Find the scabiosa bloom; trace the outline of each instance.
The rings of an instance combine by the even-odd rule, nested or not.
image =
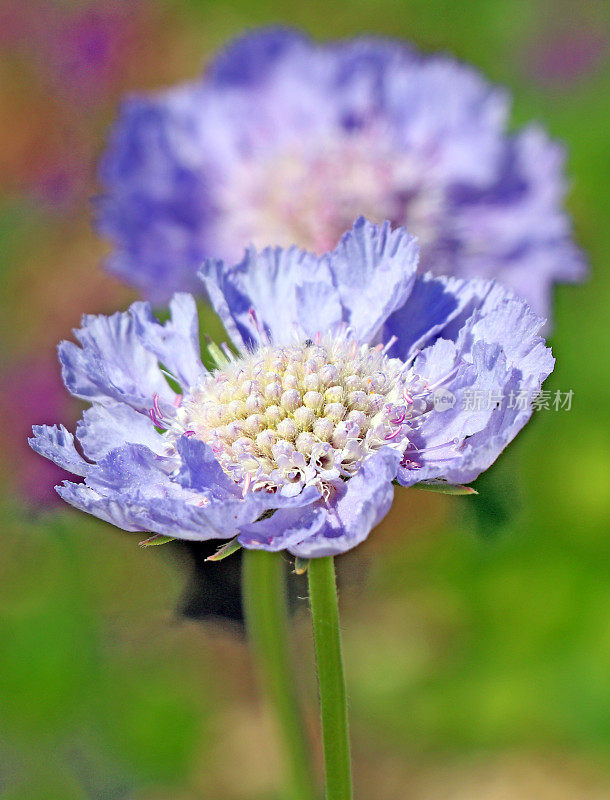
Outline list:
[[[195,274],[203,260],[211,255],[232,263],[242,257],[245,246],[296,245],[320,254],[332,249],[359,213],[377,222],[388,219],[419,237],[422,272],[498,279],[526,298],[537,312],[547,316],[552,282],[577,280],[583,276],[582,257],[570,238],[570,223],[561,208],[565,190],[562,148],[549,140],[540,128],[532,125],[516,135],[507,133],[508,97],[472,69],[444,56],[422,56],[412,49],[379,39],[357,39],[330,45],[316,45],[296,32],[272,29],[256,32],[237,40],[212,63],[203,79],[151,96],[136,96],[125,102],[101,166],[102,195],[98,206],[99,227],[117,246],[108,264],[113,273],[143,291],[153,302],[165,302],[173,291],[200,291]]]
[[[201,363],[195,302],[189,294],[176,294],[170,304],[171,319],[163,325],[155,321],[148,303],[135,302],[127,312],[107,317],[86,316],[76,335],[81,345],[65,342],[58,348],[65,382],[72,393],[92,403],[76,430],[83,458],[65,427],[35,426],[32,447],[85,480],[58,486],[58,493],[71,504],[125,529],[187,539],[236,538],[243,547],[286,550],[304,558],[340,553],[358,544],[390,509],[394,481],[403,486],[432,481],[469,482],[490,465],[531,415],[531,404],[512,407],[502,399],[512,393],[536,395],[554,360],[537,332],[542,322],[524,303],[495,283],[416,275],[418,250],[412,237],[387,223],[379,228],[360,218],[332,252],[320,257],[295,248],[248,250],[244,259],[231,269],[219,261],[206,262],[201,273],[212,301],[237,350],[209,345],[218,368],[208,373]],[[466,396],[475,392],[501,401],[467,404]],[[452,403],[436,404],[437,394]]]

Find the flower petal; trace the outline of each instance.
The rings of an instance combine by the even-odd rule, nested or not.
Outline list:
[[[141,518],[144,514],[144,508],[139,509],[140,517],[119,495],[113,496],[106,496],[85,485],[66,481],[55,488],[61,498],[83,512],[90,514],[123,530],[130,531],[138,531],[142,532],[151,530],[147,518]]]
[[[231,480],[223,470],[213,453],[211,447],[200,440],[182,436],[177,442],[177,449],[181,459],[181,464],[176,479],[181,486],[199,492],[208,492],[221,499],[241,497],[241,489],[235,482]]]
[[[196,384],[206,371],[202,363],[197,309],[193,296],[183,293],[176,293],[170,302],[171,318],[164,324],[160,324],[154,317],[149,303],[139,302],[132,304],[130,312],[136,323],[136,333],[143,345],[158,358],[185,390]]]
[[[135,286],[155,303],[165,303],[175,290],[194,291],[198,285],[196,277],[197,266],[208,253],[193,241],[192,230],[203,230],[213,215],[210,200],[201,189],[200,176],[206,150],[197,146],[201,122],[199,110],[205,102],[199,85],[191,84],[153,97],[132,96],[122,104],[120,116],[111,133],[110,144],[100,164],[100,181],[106,191],[97,201],[97,223],[100,231],[120,247],[106,262],[107,268],[118,277]]]
[[[77,424],[77,437],[87,458],[98,461],[111,451],[128,443],[145,445],[156,454],[161,455],[167,452],[167,442],[156,430],[150,417],[135,410],[130,406],[120,403],[111,402],[103,405],[96,404],[85,410],[82,418]]]
[[[242,526],[238,540],[245,547],[249,549],[262,549],[274,552],[284,550],[321,530],[327,520],[327,511],[321,505],[312,505],[305,508],[289,508],[276,511],[272,516],[249,525]]]
[[[243,350],[261,340],[257,324],[263,327],[276,344],[291,342],[295,332],[308,336],[334,329],[341,323],[346,323],[361,342],[368,342],[374,337],[390,314],[405,303],[415,279],[418,252],[414,239],[401,229],[393,230],[388,222],[378,227],[359,217],[334,251],[322,257],[293,248],[268,248],[259,253],[250,247],[241,263],[229,268],[217,261],[206,261],[200,273],[215,308],[235,343]],[[252,317],[251,310],[256,313],[256,320]]]
[[[390,509],[394,491],[392,482],[396,475],[401,454],[389,448],[383,448],[366,460],[358,472],[345,485],[345,490],[327,511],[325,525],[299,542],[289,545],[287,549],[295,556],[306,558],[334,555],[347,551],[363,541],[374,527],[380,522]]]
[[[552,354],[538,334],[542,322],[523,301],[508,297],[487,313],[475,312],[460,333],[454,346],[461,363],[455,374],[442,387],[455,396],[455,405],[445,411],[430,413],[417,431],[416,450],[407,451],[408,464],[399,468],[398,479],[402,485],[412,485],[423,480],[441,478],[453,483],[468,483],[488,468],[529,419],[532,413],[532,401],[555,364]],[[436,351],[447,354],[449,343],[439,339],[435,344],[423,351],[413,368],[425,370],[427,362],[433,362]],[[524,393],[529,402],[510,407],[511,398]],[[467,393],[476,401],[469,404]]]
[[[464,322],[470,317],[475,309],[480,313],[484,313],[508,297],[510,293],[498,284],[490,281],[473,279],[469,280],[450,277],[435,277],[430,272],[416,278],[407,303],[396,310],[388,319],[383,329],[383,341],[395,336],[397,340],[390,351],[390,355],[406,361],[414,352],[432,343],[437,338],[455,339]]]
[[[92,465],[85,461],[75,448],[73,435],[62,425],[56,426],[36,425],[32,428],[34,436],[28,440],[30,445],[37,453],[54,462],[59,466],[69,472],[82,476],[87,475]]]
[[[343,320],[350,326],[359,342],[368,342],[373,339],[389,316],[397,309],[404,306],[413,285],[417,268],[419,253],[415,238],[401,228],[392,230],[389,221],[377,227],[360,216],[351,230],[345,233],[336,249],[329,254],[333,281],[344,309]]]
[[[103,403],[112,400],[128,404],[139,411],[146,412],[153,404],[153,398],[155,394],[170,407],[175,396],[159,368],[157,357],[144,346],[137,334],[135,321],[129,313],[116,313],[109,317],[85,315],[82,322],[83,327],[74,332],[82,347],[70,342],[62,342],[58,348],[64,382],[73,395],[90,401]]]
[[[110,451],[94,465],[93,464],[87,474],[86,484],[96,490],[105,493],[109,491],[122,491],[128,489],[136,489],[144,495],[163,496],[181,488],[169,482],[169,476],[176,464],[175,458],[159,455],[142,444],[126,444]]]
[[[254,34],[249,33],[239,37],[228,45],[213,62],[208,73],[210,79],[221,89],[240,87],[253,87],[265,80],[281,60],[289,56],[293,56],[295,51],[309,49],[306,37],[295,30],[278,27],[269,27]]]
[[[234,343],[243,350],[258,343],[261,337],[258,326],[262,326],[276,344],[291,342],[296,330],[306,335],[328,330],[342,320],[343,312],[327,260],[293,247],[286,250],[279,248],[267,248],[260,253],[249,247],[242,262],[230,268],[217,261],[207,261],[199,273],[204,282],[211,300]],[[252,318],[251,309],[256,313],[256,319]]]

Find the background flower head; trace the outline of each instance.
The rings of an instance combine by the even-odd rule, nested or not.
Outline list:
[[[205,263],[201,275],[236,350],[210,345],[218,369],[208,373],[201,362],[195,302],[189,294],[177,294],[170,303],[171,319],[163,326],[153,318],[149,304],[140,302],[111,317],[85,317],[75,343],[63,342],[59,351],[65,383],[72,393],[92,403],[76,429],[83,457],[65,427],[36,426],[32,448],[85,480],[57,487],[63,499],[124,529],[193,540],[237,537],[244,547],[284,550],[306,558],[339,553],[358,545],[391,508],[394,481],[406,487],[425,481],[470,482],[489,466],[530,417],[532,404],[512,406],[504,401],[509,393],[537,394],[554,361],[537,332],[543,322],[520,300],[495,283],[417,275],[417,245],[405,230],[373,225],[361,217],[331,253],[319,256],[294,248],[249,249],[243,260],[230,269],[218,260]],[[500,399],[491,403],[468,405],[467,396],[477,391]],[[438,392],[454,401],[447,407],[436,404]]]
[[[406,46],[378,39],[361,38],[319,46],[293,30],[266,29],[239,38],[215,59],[202,79],[155,95],[134,96],[125,102],[100,170],[103,193],[99,203],[99,227],[117,246],[108,268],[157,302],[163,302],[176,290],[200,291],[195,274],[203,258],[216,255],[231,262],[240,258],[246,245],[297,245],[321,254],[332,248],[359,213],[379,222],[386,218],[417,236],[421,250],[421,270],[466,277],[497,278],[526,298],[539,313],[547,314],[553,281],[576,281],[584,275],[582,256],[571,240],[570,222],[561,208],[566,186],[563,173],[564,151],[534,124],[513,135],[506,132],[509,106],[507,93],[487,83],[476,71],[445,56],[425,56]]]

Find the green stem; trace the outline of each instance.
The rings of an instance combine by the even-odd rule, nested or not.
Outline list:
[[[289,783],[285,796],[291,800],[316,800],[317,796],[310,760],[309,753],[290,667],[290,657],[288,643],[288,615],[284,575],[285,569],[282,554],[256,550],[243,549],[243,600],[248,632],[259,663],[259,668],[275,713],[278,728],[288,763]]]
[[[338,604],[333,557],[311,558],[308,568],[310,598],[318,672],[325,764],[326,800],[352,800],[351,766],[346,697],[340,637]]]

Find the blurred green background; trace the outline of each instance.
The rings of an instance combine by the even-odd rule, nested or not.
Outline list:
[[[90,228],[95,164],[123,92],[160,87],[194,77],[218,45],[248,27],[276,22],[299,25],[321,39],[370,32],[410,39],[426,50],[448,50],[514,91],[514,124],[537,119],[568,146],[575,235],[590,257],[593,277],[582,287],[558,287],[552,341],[558,365],[546,388],[575,391],[571,411],[541,411],[479,484],[476,498],[450,498],[404,490],[390,515],[364,546],[341,558],[342,611],[358,797],[362,800],[605,800],[610,796],[610,677],[609,370],[610,232],[608,181],[610,174],[610,21],[605,4],[593,2],[454,0],[311,0],[289,6],[262,0],[58,3],[0,1],[0,254],[3,277],[0,411],[3,419],[0,585],[0,796],[9,800],[280,800],[281,760],[245,642],[236,624],[186,619],[179,614],[192,562],[183,550],[137,548],[136,538],[54,503],[51,485],[62,476],[23,445],[31,423],[74,422],[78,409],[61,390],[53,349],[86,312],[110,312],[127,304],[132,295],[99,269],[105,248]],[[294,655],[313,742],[319,739],[307,604],[299,600],[293,622]]]

